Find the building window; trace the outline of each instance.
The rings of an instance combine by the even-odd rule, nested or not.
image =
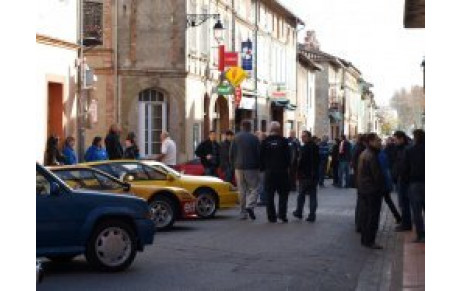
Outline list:
[[[138,104],[139,108],[138,121],[138,125],[139,147],[141,156],[149,156],[157,154],[160,154],[161,144],[160,136],[161,132],[167,129],[167,108],[165,99],[163,93],[152,89],[143,90],[139,95],[139,100]]]
[[[83,29],[84,39],[90,38],[94,38],[102,43],[103,39],[103,5],[102,1],[84,1],[83,14]]]
[[[201,53],[208,55],[209,53],[209,45],[210,47],[209,40],[209,33],[210,35],[209,28],[209,21],[207,21],[202,24],[201,25]],[[202,14],[206,15],[207,13],[208,15],[208,9],[206,6],[202,8]]]

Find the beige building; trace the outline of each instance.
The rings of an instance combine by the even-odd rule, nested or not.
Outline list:
[[[77,32],[77,1],[42,0],[38,6],[38,16],[36,24],[36,76],[37,96],[38,100],[36,129],[36,160],[42,164],[47,139],[50,135],[54,134],[60,137],[62,142],[68,135],[77,136],[77,124],[76,120],[77,114],[76,89],[75,85],[77,72],[76,61],[78,57]]]
[[[87,61],[94,70],[98,79],[89,101],[92,105],[92,128],[86,130],[86,141],[88,145],[95,135],[105,135],[111,123],[121,123],[124,135],[131,131],[136,133],[142,157],[160,153],[160,131],[168,130],[177,144],[179,162],[192,159],[198,142],[207,137],[210,128],[222,133],[228,129],[237,129],[240,122],[246,119],[255,123],[257,110],[257,128],[266,129],[268,122],[275,119],[281,121],[286,129],[295,127],[296,77],[296,25],[301,21],[276,1],[228,0],[224,1],[194,0],[169,1],[151,0],[126,0],[122,1],[92,0],[84,3],[101,7],[92,11],[93,23],[101,23],[103,45],[84,51]],[[217,42],[212,35],[216,19],[210,18],[200,24],[200,17],[192,17],[193,14],[218,14],[225,30],[223,43],[227,51],[241,51],[241,41],[251,40],[253,44],[253,56],[258,49],[257,68],[257,85],[253,69],[250,77],[242,84],[243,100],[239,109],[235,110],[234,97],[218,95],[215,89],[219,79]],[[273,91],[283,91],[285,97],[279,102]]]

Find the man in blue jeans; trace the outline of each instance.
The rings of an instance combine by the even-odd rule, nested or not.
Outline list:
[[[409,198],[412,210],[413,218],[416,230],[417,238],[413,241],[416,243],[425,243],[425,228],[423,214],[425,210],[425,133],[423,129],[418,129],[413,132],[414,138],[414,145],[407,149],[404,165],[404,177],[408,183],[409,187]]]
[[[351,152],[351,144],[347,139],[345,135],[342,135],[340,144],[339,145],[339,153],[338,157],[339,161],[339,184],[338,186],[343,188],[344,187],[349,188],[350,167],[352,155]],[[345,182],[344,184],[344,180],[345,178]]]
[[[329,153],[328,136],[324,135],[321,142],[319,146],[319,160],[320,158],[319,165],[319,185],[320,187],[324,187],[324,181],[330,152]]]

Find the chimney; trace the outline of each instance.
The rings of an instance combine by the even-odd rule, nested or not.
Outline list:
[[[305,49],[310,50],[319,51],[320,49],[320,44],[316,37],[316,33],[314,30],[310,30],[306,32],[305,43]]]

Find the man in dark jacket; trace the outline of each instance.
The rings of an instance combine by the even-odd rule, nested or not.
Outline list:
[[[367,135],[365,134],[360,134],[354,149],[352,159],[352,168],[354,173],[355,185],[357,187],[357,180],[358,166],[359,158],[361,154],[366,149],[367,143],[367,139],[366,141]],[[355,209],[355,227],[357,232],[361,232],[362,228],[362,214],[363,208],[361,196],[358,187],[357,190],[357,201]]]
[[[234,135],[234,134],[231,130],[227,130],[225,139],[220,145],[220,168],[224,174],[224,180],[227,182],[232,183],[233,179],[233,169],[230,160],[230,148]]]
[[[410,209],[410,203],[408,191],[409,191],[409,187],[408,182],[404,179],[403,175],[404,167],[406,150],[408,147],[408,138],[406,134],[402,131],[396,131],[393,136],[394,136],[396,145],[395,157],[392,166],[392,177],[397,187],[398,200],[400,209],[401,210],[402,220],[401,224],[397,226],[395,230],[399,232],[402,231],[412,231],[412,221]]]
[[[297,182],[297,166],[300,149],[300,143],[298,139],[296,137],[296,131],[291,129],[290,134],[288,139],[290,151],[290,155],[291,161],[290,159],[289,175],[290,191],[296,191],[297,189],[296,180]]]
[[[198,145],[197,149],[196,149],[195,153],[200,159],[205,171],[206,176],[217,176],[217,169],[219,165],[219,145],[216,140],[216,134],[214,130],[209,131],[209,138]]]
[[[320,159],[319,164],[319,185],[320,187],[324,187],[324,182],[326,171],[328,160],[329,160],[330,150],[328,142],[328,136],[324,135],[319,145],[319,155]]]
[[[270,125],[270,135],[262,142],[260,155],[261,161],[261,170],[265,172],[265,187],[267,198],[267,214],[269,222],[274,223],[277,221],[277,217],[284,223],[288,222],[287,215],[287,207],[289,191],[289,182],[288,171],[290,164],[290,150],[288,140],[281,135],[281,127],[278,121],[273,121]],[[279,199],[278,216],[276,213],[274,198],[275,192],[278,192]]]
[[[120,141],[120,134],[121,130],[119,126],[117,124],[113,124],[110,128],[109,132],[106,137],[105,140],[105,144],[107,153],[110,160],[122,159],[123,157],[123,148]]]
[[[382,249],[382,246],[375,243],[375,240],[378,229],[382,200],[385,189],[385,180],[379,163],[378,156],[381,146],[381,140],[374,132],[367,135],[368,146],[366,150],[360,154],[358,165],[358,183],[357,187],[362,199],[363,204],[362,221],[363,221],[361,233],[361,244],[366,247],[373,249]]]
[[[231,145],[230,154],[230,159],[235,169],[235,174],[239,190],[240,208],[240,219],[246,219],[248,214],[252,221],[256,219],[254,212],[254,209],[257,203],[258,195],[259,172],[260,164],[259,158],[260,154],[260,144],[258,139],[255,135],[251,133],[251,123],[248,121],[243,121],[243,130],[236,135]]]
[[[319,167],[319,148],[313,140],[309,131],[302,131],[302,141],[304,144],[300,150],[300,157],[298,165],[298,173],[300,190],[297,199],[297,208],[292,215],[302,220],[305,201],[305,195],[309,195],[309,205],[310,211],[306,221],[313,222],[316,220],[317,199],[317,191]]]
[[[418,129],[413,132],[414,138],[414,145],[407,150],[405,160],[405,167],[403,175],[403,179],[409,184],[409,195],[416,232],[417,236],[414,242],[420,243],[424,243],[425,239],[425,229],[423,215],[422,213],[425,211],[425,133],[423,129]]]
[[[338,155],[339,163],[339,187],[344,187],[348,188],[349,186],[350,169],[351,157],[352,157],[351,150],[351,144],[347,139],[345,135],[342,135],[342,139],[339,145],[339,151]]]
[[[332,148],[331,158],[331,164],[333,175],[333,184],[335,187],[339,187],[339,177],[338,173],[339,165],[339,147],[340,141],[337,137],[335,140],[335,142]]]

